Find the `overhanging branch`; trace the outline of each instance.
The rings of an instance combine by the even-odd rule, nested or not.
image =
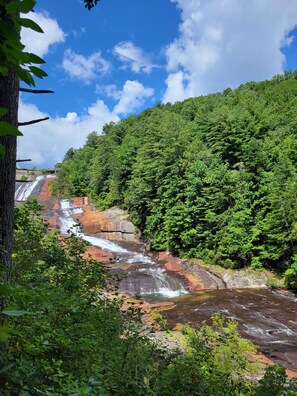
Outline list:
[[[25,88],[21,88],[23,87],[19,88],[19,91],[22,92],[37,94],[52,93],[54,93],[54,91],[50,90],[36,90]]]
[[[26,122],[20,122],[19,121],[18,126],[25,126],[30,125],[44,121],[49,120],[49,117],[44,117],[46,118],[37,119]]]

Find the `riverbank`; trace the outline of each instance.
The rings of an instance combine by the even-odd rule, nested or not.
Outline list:
[[[136,243],[123,240],[117,241],[116,252],[96,246],[89,246],[89,253],[98,261],[105,261],[110,266],[121,270],[123,274],[128,271],[128,277],[134,285],[129,290],[131,295],[136,290],[141,290],[144,284],[150,291],[151,283],[147,283],[147,277],[150,270],[154,268],[154,272],[149,275],[158,281],[161,288],[164,280],[164,271],[155,268],[154,259],[168,274],[172,274],[173,278],[186,280],[190,288],[184,292],[194,292],[194,302],[193,309],[201,311],[206,307],[207,293],[215,293],[223,291],[232,292],[231,299],[236,302],[236,295],[241,292],[237,288],[242,287],[252,292],[251,296],[239,304],[239,312],[247,311],[243,320],[229,312],[227,306],[221,305],[225,300],[220,297],[218,303],[214,304],[215,308],[230,317],[234,317],[243,325],[247,323],[247,319],[251,312],[255,311],[252,301],[253,297],[261,302],[260,290],[266,290],[266,280],[259,279],[258,275],[264,276],[257,271],[250,271],[239,270],[235,271],[213,268],[205,268],[205,264],[196,260],[185,260],[174,257],[167,252],[152,252],[147,254],[142,250],[143,246],[138,239]],[[93,220],[93,227],[98,216],[92,216],[97,212],[95,208],[90,208],[91,202],[86,198],[75,198],[68,202],[67,207],[72,209],[73,221],[82,219],[84,213],[89,213],[87,218]],[[254,325],[253,332],[260,332],[266,338],[275,335],[277,342],[283,342],[282,338],[277,336],[279,329],[286,331],[286,326],[279,322],[274,323],[273,329],[265,327],[266,322],[265,311],[270,318],[269,308],[261,307],[265,318],[257,317],[252,320]],[[167,297],[163,296],[162,306],[166,300],[171,300],[174,308],[169,310],[170,305],[166,303],[167,312],[171,312],[178,307],[177,317],[183,317],[187,324],[191,322],[184,313],[189,307],[185,302],[188,295],[191,299],[193,294],[187,294],[180,298],[184,307],[177,306],[175,299],[171,299],[178,290],[176,285],[173,293],[168,293]],[[63,210],[60,203],[56,201],[53,210],[47,210],[48,220],[55,218],[51,225],[58,230],[61,226],[61,217]],[[51,198],[47,191],[50,181],[43,183],[40,195],[40,201],[50,202]],[[122,234],[122,218],[119,222],[114,217],[112,221],[116,221],[117,227],[106,233],[107,238],[111,234],[118,236],[114,233],[115,229]],[[199,297],[195,302],[195,294],[197,293],[205,293],[205,299]],[[127,280],[123,288],[125,292],[130,284]],[[139,259],[146,261],[139,267]],[[198,323],[202,323],[204,319],[194,319]],[[70,220],[70,211],[64,220]],[[153,309],[147,305],[147,314]],[[271,297],[270,293],[266,300],[270,303]],[[160,303],[154,302],[155,309]],[[82,229],[86,229],[86,219]],[[124,249],[124,258],[120,256]],[[137,246],[137,251],[130,250]],[[210,294],[210,301],[215,297]],[[247,329],[251,332],[251,326]],[[180,323],[179,319],[174,322]],[[100,224],[99,229],[103,229]],[[131,263],[131,253],[133,258]],[[208,318],[212,315],[208,313]],[[292,349],[290,345],[287,347]]]

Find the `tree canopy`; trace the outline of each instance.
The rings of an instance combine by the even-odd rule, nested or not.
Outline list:
[[[116,124],[112,123],[105,126],[101,135],[89,137],[84,147],[65,159],[59,171],[57,186],[62,195],[90,195],[100,208],[118,205],[128,209],[134,223],[141,228],[144,237],[155,250],[165,249],[184,257],[202,258],[211,263],[217,263],[226,267],[237,268],[244,266],[275,269],[282,272],[296,267],[297,217],[297,146],[296,123],[297,73],[286,73],[268,81],[247,83],[234,90],[229,89],[221,93],[190,99],[174,104],[158,105],[136,116],[132,116]]]

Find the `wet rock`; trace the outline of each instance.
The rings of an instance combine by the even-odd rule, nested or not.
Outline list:
[[[185,278],[189,283],[192,291],[206,290],[213,289],[224,289],[226,286],[224,281],[217,275],[208,271],[201,267],[197,265],[173,256],[167,252],[159,252],[158,255],[158,259],[163,262],[164,267],[168,270],[177,273],[181,276]]]
[[[94,246],[88,246],[85,256],[90,256],[94,259],[99,262],[110,263],[113,259],[113,254],[107,251],[105,251]]]

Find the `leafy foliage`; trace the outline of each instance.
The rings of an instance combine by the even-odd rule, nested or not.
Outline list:
[[[269,389],[271,395],[293,395],[297,388],[294,381],[288,382],[284,372],[278,368],[270,369],[258,384],[254,379],[255,364],[250,363],[248,353],[254,350],[253,346],[239,336],[235,321],[226,321],[221,315],[214,316],[212,325],[203,325],[199,331],[186,327],[183,331],[185,336],[184,353],[179,350],[168,350],[148,338],[141,322],[140,308],[132,304],[128,305],[114,292],[109,288],[110,280],[106,267],[85,255],[85,243],[79,240],[72,234],[62,240],[57,233],[48,230],[39,215],[40,206],[34,201],[17,208],[14,248],[14,271],[12,285],[0,284],[1,302],[0,307],[0,392],[2,396],[21,395],[115,395],[119,396],[164,395],[262,395]]]
[[[14,70],[21,81],[29,85],[34,86],[35,84],[33,76],[40,78],[46,77],[47,73],[35,65],[45,64],[44,60],[35,54],[24,51],[25,47],[20,40],[20,31],[22,27],[31,29],[42,34],[43,32],[39,25],[30,19],[18,16],[20,13],[25,14],[29,13],[33,8],[36,2],[35,0],[9,1],[0,0],[0,57],[1,61],[0,66],[0,75],[7,76],[10,70]],[[0,121],[0,137],[5,136],[22,136],[22,133],[14,126],[4,121]],[[4,155],[5,150],[3,145],[0,143],[0,158]],[[8,110],[0,108],[0,117],[6,114]]]
[[[94,6],[98,4],[100,0],[84,0],[85,6],[88,10],[91,10]]]
[[[1,0],[0,3],[0,59],[1,57],[0,73],[6,76],[11,68],[16,71],[20,79],[30,85],[35,85],[32,73],[37,77],[41,78],[47,75],[47,74],[33,64],[42,64],[45,62],[41,58],[34,54],[23,51],[25,47],[20,41],[20,28],[22,27],[29,28],[39,33],[43,33],[42,29],[33,21],[27,18],[19,17],[19,13],[25,14],[30,12],[33,8],[35,4],[35,0],[10,1],[8,2]]]

